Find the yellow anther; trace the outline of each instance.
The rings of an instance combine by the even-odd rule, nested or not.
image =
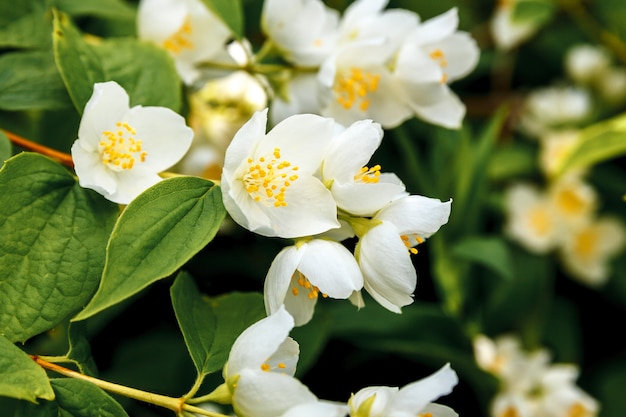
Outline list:
[[[334,88],[335,96],[338,103],[346,109],[350,109],[358,102],[359,110],[366,111],[369,107],[371,101],[366,98],[368,94],[377,90],[380,79],[380,75],[367,72],[357,68],[351,68],[348,75],[341,75],[337,77]]]
[[[508,407],[497,417],[519,417],[519,414],[516,409],[511,406],[509,407]]]
[[[117,171],[122,170],[128,170],[132,169],[137,161],[136,158],[142,163],[146,160],[148,154],[144,150],[142,153],[142,141],[134,139],[135,130],[125,122],[117,122],[116,126],[121,129],[115,132],[109,131],[103,131],[99,145],[99,149],[102,162],[110,168]]]
[[[181,52],[185,49],[192,49],[194,46],[193,42],[191,42],[190,37],[193,31],[189,17],[187,17],[182,26],[173,34],[164,41],[162,45],[166,49],[175,54],[179,54]]]
[[[286,367],[286,365],[285,364],[281,362],[282,363],[278,363],[278,368],[283,369],[287,368]]]
[[[267,363],[263,363],[261,366],[261,370],[266,371],[264,372],[269,372],[271,368],[269,364]]]
[[[567,417],[585,417],[589,414],[587,409],[584,405],[579,402],[575,402],[569,409],[567,415]]]
[[[295,296],[297,296],[299,292],[298,288],[297,287],[293,287],[292,290],[292,294]]]
[[[445,57],[445,56],[444,52],[440,49],[438,48],[432,51],[431,51],[429,55],[431,59],[432,59],[438,63],[442,69],[448,66],[448,63]],[[441,78],[440,80],[441,84],[445,84],[447,82],[448,78],[447,74],[443,73]]]
[[[423,413],[418,415],[418,417],[433,417],[432,413],[428,412],[427,413]]]
[[[314,299],[318,297],[320,293],[322,294],[322,297],[327,297],[327,295],[320,292],[319,288],[311,284],[309,280],[301,273],[297,270],[292,277],[292,282],[294,285],[291,290],[293,295],[296,296],[300,293],[298,286],[302,289],[306,291],[307,298]]]
[[[242,178],[246,190],[256,202],[262,202],[269,206],[280,207],[284,207],[288,205],[285,194],[294,181],[298,179],[297,175],[291,173],[291,171],[296,171],[298,167],[292,167],[289,161],[280,160],[281,156],[280,148],[275,148],[270,156],[267,155],[259,157],[256,161],[251,158],[247,159],[248,167]]]
[[[380,165],[376,165],[371,168],[366,167],[362,167],[357,175],[354,176],[354,182],[360,182],[368,184],[378,183],[380,178],[381,172],[380,174],[381,167]]]

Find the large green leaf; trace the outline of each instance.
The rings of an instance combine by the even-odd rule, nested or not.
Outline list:
[[[171,289],[172,304],[186,343],[198,374],[205,375],[221,369],[227,361],[231,346],[239,334],[248,327],[265,316],[265,311],[262,294],[256,293],[240,293],[234,292],[226,295],[213,298],[203,297],[199,292],[193,280],[189,275],[182,273],[177,278]]]
[[[0,132],[0,162],[4,163],[4,161],[5,161],[11,157],[12,153],[12,146],[10,141],[6,135],[1,129]]]
[[[202,0],[203,3],[219,18],[228,26],[237,38],[242,38],[243,34],[243,26],[244,28],[241,0]]]
[[[0,336],[0,396],[9,397],[35,402],[39,398],[50,400],[54,399],[54,394],[45,371],[39,366],[24,352],[3,336]]]
[[[24,341],[33,336],[52,328],[84,306],[97,288],[104,264],[106,244],[119,210],[117,206],[104,200],[95,192],[81,188],[74,177],[63,166],[41,155],[29,153],[21,153],[8,160],[0,171],[0,258],[0,328],[3,334],[12,341]]]
[[[114,400],[110,395],[92,383],[76,379],[68,378],[57,378],[49,380],[56,395],[55,402],[45,403],[38,406],[27,404],[18,409],[17,417],[128,417],[128,415],[121,405]]]
[[[452,247],[452,253],[456,256],[472,262],[480,264],[494,271],[504,278],[508,279],[512,279],[514,273],[509,251],[506,243],[501,237],[481,236],[470,236],[463,239]]]
[[[54,5],[59,9],[73,16],[81,16],[85,15],[102,17],[107,18],[123,19],[135,22],[135,10],[127,3],[122,0],[83,0],[79,1],[71,0],[53,0]]]
[[[83,311],[78,314],[73,320],[85,319],[137,293],[152,283],[174,273],[212,240],[225,216],[225,210],[222,203],[220,188],[210,181],[195,177],[177,177],[164,180],[142,193],[128,205],[120,217],[111,235],[107,250],[106,262],[100,286],[94,297]]]
[[[587,168],[599,163],[615,158],[626,155],[626,115],[622,115],[611,119],[598,123],[582,130],[579,134],[571,152],[566,157],[559,161],[560,163],[556,169],[556,175],[564,174],[573,169]]]
[[[33,1],[21,1],[17,2],[7,1],[0,2],[0,48],[47,48],[51,42],[50,34],[52,25],[51,24],[47,8],[44,0],[35,0]]]
[[[85,105],[93,93],[93,84],[107,80],[99,57],[90,46],[85,43],[80,32],[73,24],[69,16],[58,11],[53,10],[53,46],[55,59],[57,66],[71,98],[78,112],[82,113]]]
[[[41,109],[54,109],[71,107],[72,104],[54,61],[53,55],[49,51],[10,52],[0,56],[0,109],[10,110]]]
[[[68,16],[57,11],[54,15],[54,35],[53,33],[55,59],[63,80],[76,109],[81,113],[92,94],[94,83],[114,80],[126,90],[130,97],[131,105],[164,106],[178,111],[182,103],[181,92],[181,82],[173,63],[167,52],[152,44],[131,38],[105,40],[95,44],[86,43],[81,33],[73,24]]]

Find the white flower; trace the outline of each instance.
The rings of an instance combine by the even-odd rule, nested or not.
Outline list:
[[[346,299],[351,296],[353,292],[361,290],[363,283],[363,278],[358,265],[352,254],[341,244],[333,241],[321,239],[315,239],[296,243],[296,245],[284,248],[276,257],[272,263],[266,277],[264,289],[265,305],[269,314],[280,309],[283,304],[289,313],[294,317],[296,326],[304,325],[312,318],[315,305],[319,296],[341,299]]]
[[[205,61],[233,61],[226,52],[225,45],[231,36],[231,32],[225,24],[218,18],[199,0],[141,0],[138,7],[137,22],[138,38],[153,42],[167,50],[173,58],[178,72],[185,84],[192,84],[201,74],[196,64]]]
[[[557,213],[546,192],[540,190],[534,185],[523,183],[519,183],[511,186],[505,193],[505,209],[507,213],[507,219],[503,230],[506,234],[531,252],[541,254],[546,253],[555,248],[559,241],[560,231]]]
[[[459,382],[455,371],[451,369],[449,364],[446,364],[434,374],[415,382],[409,384],[401,388],[381,386],[375,387],[369,387],[362,389],[352,396],[348,402],[351,417],[391,417],[412,416],[459,417],[451,408],[431,402],[440,397],[451,393],[453,387]]]
[[[300,66],[317,66],[327,57],[335,46],[338,33],[339,14],[336,10],[329,8],[320,0],[266,0],[263,5],[261,21],[261,27],[264,32],[282,53],[287,60]]]
[[[593,215],[597,207],[598,198],[595,189],[589,184],[583,181],[580,175],[572,174],[566,175],[551,183],[548,187],[547,192],[550,202],[553,206],[559,226],[562,232],[566,232],[572,228],[587,222]]]
[[[369,217],[400,195],[405,193],[405,187],[395,174],[381,173],[381,165],[366,166],[373,154],[380,145],[384,132],[378,123],[374,123],[370,120],[362,120],[354,123],[347,128],[337,126],[341,132],[330,144],[326,152],[322,169],[322,176],[324,183],[331,191],[336,202],[338,208],[353,215]]]
[[[539,165],[544,174],[548,177],[553,177],[561,166],[566,158],[570,155],[578,141],[579,134],[579,130],[575,129],[566,129],[548,132],[541,138],[540,143]]]
[[[308,402],[294,406],[279,417],[345,417],[349,410],[348,406],[344,403],[332,402],[330,401],[320,400],[316,402]]]
[[[364,277],[364,289],[382,306],[393,312],[400,313],[401,307],[413,303],[412,297],[417,281],[416,272],[410,257],[410,253],[418,253],[413,247],[432,235],[447,221],[450,213],[451,201],[445,202],[436,199],[415,195],[398,198],[383,208],[369,221],[368,231],[358,232],[358,222],[352,225],[360,239],[355,253]]]
[[[513,19],[513,12],[519,0],[507,0],[505,1],[498,1],[492,17],[490,21],[490,28],[491,34],[497,48],[504,50],[511,50],[527,40],[535,34],[540,27],[535,21],[531,20],[518,21]]]
[[[582,85],[592,84],[601,78],[608,69],[611,63],[611,57],[607,50],[601,46],[589,44],[578,44],[569,48],[566,53],[565,60],[565,69],[567,73],[572,79],[575,82]]]
[[[581,282],[593,287],[601,286],[607,281],[610,275],[609,261],[623,250],[626,242],[626,229],[621,220],[607,215],[596,219],[591,219],[583,224],[573,228],[564,241],[560,251],[560,257],[565,268],[573,277]]]
[[[285,96],[277,94],[272,99],[269,118],[272,125],[274,125],[290,116],[298,114],[309,113],[319,114],[320,110],[320,105],[318,97],[318,93],[319,87],[316,73],[308,72],[297,72],[291,74],[290,78],[285,84],[283,92]]]
[[[465,112],[465,106],[449,88],[448,84],[469,74],[478,63],[479,49],[475,41],[468,33],[456,30],[459,22],[457,9],[453,8],[447,12],[433,18],[419,25],[406,39],[399,51],[395,64],[394,77],[397,83],[395,87],[402,95],[407,104],[417,116],[429,122],[448,128],[460,128]]]
[[[536,407],[535,415],[555,417],[564,416],[595,417],[600,409],[597,401],[577,386],[575,383],[579,373],[577,366],[569,364],[556,364],[551,366],[542,376],[537,391],[541,393],[538,399]]]
[[[157,174],[169,168],[181,159],[190,147],[194,131],[186,126],[184,118],[170,109],[162,107],[129,107],[129,98],[124,89],[115,82],[95,83],[93,94],[85,107],[79,127],[78,136],[71,149],[71,153],[79,183],[83,187],[93,189],[109,200],[121,204],[127,204],[142,192],[163,179]]]
[[[294,377],[299,351],[298,343],[287,336],[295,324],[293,319],[284,308],[279,308],[275,313],[259,321],[248,328],[235,340],[223,371],[224,380],[232,396],[232,405],[237,415],[243,417],[277,417],[296,405],[318,401],[317,397],[305,386]]]
[[[233,220],[250,231],[266,236],[293,238],[318,234],[340,226],[337,220],[336,205],[330,192],[314,174],[318,171],[324,151],[334,134],[334,120],[310,114],[292,116],[282,121],[266,134],[267,110],[256,113],[236,134],[226,152],[221,184],[224,205]]]

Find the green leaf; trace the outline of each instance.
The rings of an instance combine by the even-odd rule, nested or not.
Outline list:
[[[85,321],[73,322],[69,323],[69,336],[68,334],[69,348],[66,357],[74,363],[76,364],[80,372],[87,375],[93,376],[97,376],[97,369],[96,364],[91,354],[91,349],[87,335],[87,326]]]
[[[104,200],[95,192],[81,188],[74,177],[63,166],[41,155],[29,153],[21,153],[8,160],[0,171],[0,237],[0,304],[0,328],[3,334],[12,341],[24,341],[33,336],[52,328],[85,305],[96,289],[104,263],[106,242],[119,211],[116,205]]]
[[[456,256],[468,261],[477,263],[489,268],[504,278],[511,280],[514,273],[509,251],[506,243],[501,237],[477,236],[470,236],[464,238],[452,247],[452,253]]]
[[[37,398],[49,400],[54,399],[54,394],[45,371],[38,365],[24,352],[3,336],[0,336],[0,396],[10,397],[25,400],[36,403]]]
[[[92,383],[72,378],[57,378],[50,380],[56,396],[55,402],[49,403],[45,403],[40,406],[28,405],[23,407],[18,414],[19,416],[56,417],[128,417],[128,415],[121,405],[103,390]]]
[[[587,168],[599,163],[615,158],[626,155],[626,140],[624,140],[626,133],[626,114],[596,124],[586,128],[581,131],[570,153],[560,161],[560,163],[556,169],[556,175],[562,175],[573,169]]]
[[[229,27],[234,35],[239,39],[243,37],[243,26],[244,28],[241,0],[202,0],[203,3],[219,18]]]
[[[548,22],[553,16],[556,11],[556,4],[550,0],[523,0],[515,2],[511,18],[512,21],[520,23],[531,22],[536,26],[540,26]]]
[[[125,88],[130,97],[131,106],[135,105],[152,106],[164,106],[178,112],[182,104],[181,80],[171,58],[165,50],[151,43],[140,42],[135,39],[112,39],[94,46],[93,50],[100,59],[105,77],[115,81]],[[128,65],[133,62],[142,64]]]
[[[52,28],[45,1],[36,0],[34,1],[26,1],[12,2],[10,1],[0,2],[0,48],[38,48],[43,49],[49,47],[51,42],[50,33]]]
[[[128,205],[120,217],[112,233],[108,244],[106,262],[100,285],[97,292],[85,309],[72,320],[83,320],[133,295],[157,280],[167,277],[174,273],[212,240],[225,216],[225,210],[222,203],[221,189],[210,181],[195,177],[177,177],[161,181],[141,194]]]
[[[230,350],[235,340],[245,329],[265,316],[265,311],[262,294],[256,293],[241,293],[233,292],[222,296],[211,298],[203,297],[199,292],[191,276],[182,272],[177,278],[171,289],[172,304],[190,354],[199,375],[206,375],[221,369],[227,361]]]
[[[93,93],[93,83],[105,81],[106,77],[99,58],[90,46],[85,43],[80,32],[73,24],[69,16],[53,9],[53,47],[56,64],[76,109],[82,114],[85,105]]]
[[[0,161],[3,163],[12,156],[12,146],[10,141],[6,134],[1,130],[0,131]]]
[[[135,10],[126,3],[120,0],[83,0],[79,1],[71,0],[54,0],[53,2],[57,8],[73,16],[93,16],[116,19],[124,19],[135,22]]]
[[[130,97],[131,105],[164,106],[178,112],[182,102],[180,77],[176,71],[173,61],[166,51],[152,44],[134,39],[109,39],[93,45],[86,43],[80,32],[72,23],[68,16],[57,11],[54,14],[54,32],[53,36],[55,59],[63,80],[76,109],[81,113],[92,94],[94,83],[114,80],[126,90]],[[129,63],[141,63],[141,65],[129,65]]]
[[[42,109],[55,109],[71,107],[71,102],[64,84],[56,66],[53,55],[49,51],[10,52],[0,56],[0,109],[11,110]]]

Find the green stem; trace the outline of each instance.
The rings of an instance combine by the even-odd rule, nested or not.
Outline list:
[[[30,355],[33,360],[44,369],[50,370],[65,376],[89,382],[104,390],[130,398],[163,407],[172,410],[180,416],[184,411],[210,417],[228,417],[222,414],[206,410],[186,403],[186,397],[175,398],[148,392],[128,387],[91,377],[47,361],[36,355]]]

